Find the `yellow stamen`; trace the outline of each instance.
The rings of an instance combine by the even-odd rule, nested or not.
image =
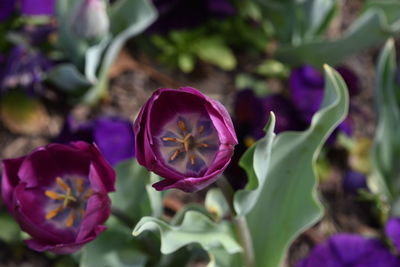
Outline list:
[[[201,135],[202,134],[204,130],[204,126],[202,124],[198,129],[198,135]]]
[[[83,193],[84,189],[84,182],[82,178],[77,178],[76,180],[75,178],[75,183],[77,191],[81,194]]]
[[[68,185],[63,181],[61,177],[57,177],[56,180],[57,184],[65,191],[68,191],[66,190],[70,189],[69,185]]]
[[[86,200],[90,198],[93,193],[93,190],[90,188],[89,188],[86,193],[85,196],[85,198]]]
[[[187,130],[186,126],[184,122],[185,121],[180,120],[179,122],[178,120],[178,127],[184,132],[188,131]]]
[[[165,137],[163,138],[162,139],[162,140],[167,141],[177,142],[177,139],[172,137]]]
[[[76,215],[75,211],[71,211],[66,220],[66,226],[68,227],[72,227],[74,223],[76,216]]]
[[[209,146],[209,145],[204,143],[200,143],[196,145],[199,147],[204,148],[210,147]]]
[[[83,208],[80,210],[81,218],[82,219],[83,219],[85,215],[85,210]]]
[[[46,190],[45,193],[46,196],[54,200],[60,200],[64,199],[64,197],[55,192],[50,190]]]
[[[190,155],[190,157],[191,165],[195,165],[195,155],[191,154],[193,155]]]
[[[61,205],[60,207],[58,207],[50,211],[46,214],[46,219],[48,220],[53,218],[58,215],[58,213],[62,211],[64,209]]]
[[[171,161],[175,160],[176,157],[180,154],[180,150],[178,149],[177,149],[170,158]]]

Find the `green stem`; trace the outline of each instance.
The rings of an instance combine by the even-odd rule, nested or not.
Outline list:
[[[228,203],[232,217],[232,221],[237,235],[240,243],[243,249],[243,260],[246,267],[254,267],[254,252],[252,240],[250,232],[248,226],[247,221],[245,216],[237,216],[236,212],[234,208],[234,193],[235,193],[233,189],[225,177],[221,177],[217,182],[217,184],[221,190],[224,196]]]

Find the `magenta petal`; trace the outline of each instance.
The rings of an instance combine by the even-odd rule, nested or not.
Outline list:
[[[83,152],[87,152],[90,156],[91,160],[91,164],[90,167],[93,171],[92,166],[96,170],[97,176],[101,181],[103,183],[104,187],[107,192],[115,192],[115,182],[116,176],[115,172],[111,166],[107,162],[101,154],[95,145],[88,144],[84,142],[74,142],[70,144]]]
[[[111,211],[110,199],[107,196],[94,194],[96,195],[91,196],[89,200],[87,205],[86,214],[82,222],[79,231],[75,241],[79,242],[86,239],[96,235],[96,227],[104,223],[110,215]]]
[[[18,171],[25,157],[20,157],[22,158],[10,159],[6,159],[2,161],[3,174],[2,179],[2,196],[3,200],[7,207],[9,211],[13,213],[13,204],[12,206],[13,200],[14,190],[20,181],[18,177]]]
[[[69,146],[57,144],[53,144],[39,148],[29,155],[23,163],[18,173],[21,181],[26,182],[28,187],[32,187],[40,185],[46,186],[54,181],[55,177],[66,174],[77,174],[86,176],[89,170],[90,155],[86,155],[79,150]]]

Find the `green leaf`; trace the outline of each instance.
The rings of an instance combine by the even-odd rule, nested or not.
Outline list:
[[[399,197],[400,191],[400,187],[398,182],[400,177],[400,167],[399,163],[400,151],[400,110],[397,96],[400,92],[399,87],[396,83],[396,57],[393,39],[389,39],[380,55],[377,71],[376,94],[376,108],[378,112],[378,123],[374,143],[373,152],[372,150],[374,168],[376,172],[374,176],[379,187],[379,191],[385,195],[386,199],[393,200]]]
[[[0,235],[0,239],[8,243],[16,242],[20,242],[21,240],[21,231],[19,225],[11,215],[5,212],[4,212],[0,214],[0,222],[1,228]]]
[[[248,182],[245,188],[242,190],[237,191],[234,197],[234,207],[238,216],[242,216],[249,213],[257,202],[263,189],[266,179],[266,175],[268,171],[271,157],[271,151],[273,142],[275,135],[273,132],[275,125],[275,117],[273,113],[270,114],[270,119],[265,128],[266,134],[264,137],[259,140],[249,149],[245,153],[240,160],[239,165],[246,170],[248,178]]]
[[[161,252],[164,254],[168,254],[174,252],[183,247],[189,244],[198,243],[204,250],[209,251],[222,247],[230,254],[241,252],[241,248],[234,238],[229,224],[225,222],[218,224],[214,223],[210,218],[196,211],[187,211],[180,226],[172,226],[161,220],[151,217],[145,217],[138,223],[133,231],[133,235],[137,236],[144,232],[150,230],[150,231],[159,230],[161,237]]]
[[[178,65],[181,71],[188,73],[192,72],[194,68],[196,60],[192,54],[188,53],[182,53],[178,55]]]
[[[133,239],[130,234],[130,229],[121,224],[118,225],[114,223],[112,227],[108,229],[93,241],[89,243],[83,248],[80,263],[80,267],[116,267],[114,266],[123,267],[144,267],[147,261],[147,257],[139,249],[140,246],[137,240]]]
[[[214,215],[216,221],[219,221],[223,219],[229,212],[229,207],[227,202],[223,194],[219,188],[211,188],[207,193],[205,201],[205,205],[207,210],[210,214]]]
[[[268,170],[263,170],[262,161],[254,162],[256,177],[264,177],[259,175],[266,175],[265,180],[255,206],[247,216],[248,223],[253,242],[255,254],[255,262],[257,267],[275,267],[280,265],[291,241],[304,230],[316,222],[322,216],[322,208],[317,198],[315,168],[315,162],[322,145],[335,128],[347,115],[349,99],[346,86],[343,80],[336,71],[325,65],[325,95],[321,110],[314,115],[310,128],[302,132],[285,132],[278,135],[273,144],[271,161]],[[257,143],[256,148],[262,149],[261,143]]]
[[[72,94],[78,94],[84,89],[89,87],[93,84],[87,80],[79,71],[74,65],[69,63],[61,64],[55,67],[47,74],[46,78],[49,82],[53,84],[59,89]]]
[[[76,66],[79,68],[84,65],[84,59],[86,51],[89,45],[89,43],[83,39],[78,38],[71,32],[70,27],[71,27],[70,22],[72,15],[72,13],[76,11],[77,4],[79,4],[79,1],[74,1],[56,1],[56,10],[58,26],[58,45],[63,52],[65,57],[72,62]]]
[[[84,95],[83,100],[85,103],[92,104],[96,103],[98,100],[107,95],[108,81],[108,71],[123,46],[128,39],[137,35],[144,31],[147,27],[153,23],[156,18],[156,12],[151,3],[147,0],[120,0],[111,6],[110,13],[110,26],[112,34],[114,35],[113,40],[105,51],[98,74],[98,83],[94,86]]]
[[[327,64],[335,65],[341,62],[349,56],[369,47],[384,41],[390,36],[399,34],[400,28],[400,7],[396,8],[397,12],[397,19],[394,23],[389,23],[384,10],[375,7],[368,10],[354,22],[350,28],[345,33],[341,39],[334,41],[324,40],[305,43],[301,45],[295,46],[286,45],[281,47],[278,51],[277,58],[281,61],[292,65],[311,64],[317,67]]]
[[[233,70],[236,66],[237,63],[234,55],[230,48],[227,46],[222,38],[215,36],[214,37],[204,38],[197,40],[193,47],[194,51],[200,59],[204,61],[215,65],[225,70]]]
[[[145,168],[138,164],[136,159],[132,159],[118,164],[115,168],[117,175],[116,191],[110,194],[113,208],[121,212],[131,220],[134,222],[138,222],[143,216],[148,216],[150,215],[159,216],[159,207],[162,207],[162,203],[161,196],[155,201],[153,194],[161,195],[161,193],[153,189],[150,193],[146,188],[151,187],[150,174]]]

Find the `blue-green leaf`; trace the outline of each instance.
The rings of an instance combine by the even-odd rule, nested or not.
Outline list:
[[[230,254],[241,252],[241,246],[236,241],[229,224],[226,221],[218,224],[214,223],[210,218],[196,211],[187,211],[180,226],[172,226],[165,222],[159,219],[151,217],[145,217],[138,223],[133,231],[133,235],[137,236],[145,231],[152,230],[150,231],[159,230],[161,237],[161,252],[164,254],[172,253],[189,244],[196,243],[200,245],[205,251],[212,251],[213,249],[222,248]]]
[[[275,116],[271,112],[270,119],[265,128],[266,134],[263,138],[257,141],[257,143],[247,150],[240,160],[239,165],[246,170],[248,178],[248,182],[245,188],[237,192],[234,197],[234,207],[237,215],[242,216],[250,212],[251,210],[257,202],[263,189],[266,179],[266,175],[269,169],[269,165],[271,157],[271,151],[273,142],[275,135],[273,132],[275,124]]]
[[[334,129],[345,117],[347,113],[349,100],[346,86],[343,80],[335,70],[326,65],[325,70],[325,95],[321,110],[314,115],[310,128],[303,132],[286,132],[279,134],[273,144],[271,161],[268,171],[262,171],[262,162],[254,164],[255,168],[260,168],[259,172],[267,175],[256,204],[247,217],[255,252],[255,263],[257,267],[274,267],[279,266],[291,241],[299,234],[318,220],[322,214],[322,208],[317,198],[315,168],[315,162],[318,154],[324,142]]]
[[[309,64],[319,67],[326,63],[333,65],[340,63],[346,58],[351,55],[378,43],[382,42],[391,36],[399,34],[400,30],[400,6],[393,6],[397,11],[397,16],[396,20],[392,18],[389,22],[384,9],[374,6],[369,9],[353,23],[349,29],[345,33],[341,39],[333,41],[325,40],[309,42],[297,46],[285,45],[280,48],[276,57],[281,61],[292,65]]]
[[[79,93],[83,89],[90,87],[93,84],[83,76],[76,67],[75,65],[68,63],[60,64],[55,67],[47,74],[46,79],[51,83],[55,85],[59,89],[64,91],[68,93]]]
[[[400,166],[399,162],[400,154],[400,112],[398,100],[400,86],[396,84],[396,57],[393,39],[390,39],[381,53],[379,60],[377,72],[376,93],[376,108],[378,112],[378,121],[373,150],[373,161],[375,172],[375,181],[379,187],[379,191],[384,194],[389,201],[399,197],[400,189],[399,181],[400,175]]]
[[[140,245],[137,240],[136,240],[131,237],[129,228],[117,222],[113,222],[111,227],[101,234],[96,239],[85,246],[82,251],[82,255],[80,261],[80,267],[100,267],[104,266],[133,267],[144,267],[147,261],[147,256],[139,249]]]
[[[98,100],[107,95],[108,79],[108,71],[126,41],[130,38],[139,34],[147,28],[156,18],[156,12],[149,0],[120,0],[112,5],[110,12],[110,25],[113,36],[113,40],[105,51],[101,65],[98,71],[98,83],[90,89],[88,91],[83,97],[83,101],[90,104],[94,104]]]
[[[150,186],[151,182],[150,178],[151,174],[145,168],[138,164],[136,159],[132,159],[118,164],[115,168],[117,175],[116,192],[110,194],[113,208],[121,212],[131,220],[135,222],[139,221],[143,216],[160,216],[159,211],[162,206],[161,192],[153,190],[148,192],[147,188]]]
[[[229,212],[229,206],[223,194],[219,188],[211,188],[207,193],[205,201],[205,205],[208,212],[214,216],[216,221],[219,221],[223,219]]]

